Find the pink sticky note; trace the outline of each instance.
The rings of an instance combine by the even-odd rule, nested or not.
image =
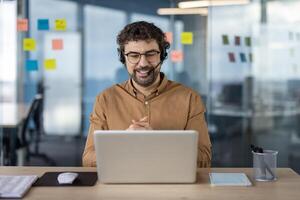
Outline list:
[[[174,62],[182,62],[183,60],[183,56],[184,58],[183,52],[180,50],[175,50],[171,51],[171,61]]]
[[[55,50],[62,50],[63,48],[63,40],[61,39],[53,39],[52,42],[52,49]]]
[[[17,19],[17,31],[24,31],[22,32],[28,31],[28,19]]]
[[[231,52],[230,53],[229,51],[228,56],[230,62],[235,62],[235,54]]]
[[[167,41],[171,44],[172,44],[173,40],[173,33],[171,32],[165,32],[165,36]]]

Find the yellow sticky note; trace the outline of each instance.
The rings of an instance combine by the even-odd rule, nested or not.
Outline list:
[[[24,38],[23,41],[23,50],[26,51],[32,51],[36,49],[36,43],[34,39],[30,38]]]
[[[55,70],[56,68],[56,60],[54,59],[46,59],[44,62],[44,66],[46,70]]]
[[[184,44],[189,44],[187,45],[193,44],[193,33],[191,32],[182,32],[181,35],[181,43]]]
[[[60,31],[65,31],[67,27],[67,23],[65,19],[56,19],[55,22],[55,30]]]

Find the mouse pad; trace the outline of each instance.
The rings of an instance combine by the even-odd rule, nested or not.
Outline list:
[[[78,173],[78,177],[76,178],[72,184],[59,184],[57,180],[57,177],[60,173],[64,173],[62,172],[47,172],[40,177],[33,185],[34,186],[77,186],[94,186],[97,180],[97,172],[79,172],[75,171],[73,172]],[[71,172],[73,171],[69,171],[67,172]]]

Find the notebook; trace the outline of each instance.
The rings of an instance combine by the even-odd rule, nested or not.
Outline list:
[[[22,198],[25,194],[30,188],[35,181],[37,180],[38,176],[36,175],[1,175],[0,178],[0,198]]]
[[[249,180],[245,173],[209,173],[211,185],[214,186],[251,186],[252,184]]]

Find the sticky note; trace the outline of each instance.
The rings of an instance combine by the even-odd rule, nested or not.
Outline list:
[[[23,41],[23,50],[26,51],[32,51],[36,49],[36,43],[34,39],[30,38],[24,38]]]
[[[55,30],[60,31],[65,31],[67,27],[67,23],[65,19],[56,19],[55,22]]]
[[[227,35],[222,35],[222,39],[223,45],[229,45],[229,40]]]
[[[165,36],[167,41],[171,44],[173,43],[173,33],[171,32],[165,32]]]
[[[193,44],[193,33],[191,32],[182,32],[181,35],[181,43],[184,44],[188,45]]]
[[[26,60],[26,70],[29,71],[37,71],[38,69],[38,61],[36,60]]]
[[[46,59],[44,62],[44,66],[46,70],[52,70],[56,69],[56,60],[54,59]]]
[[[240,58],[241,62],[246,62],[246,55],[244,53],[240,53]]]
[[[253,63],[251,62],[253,62],[253,57],[252,53],[249,53],[249,62]]]
[[[235,45],[238,46],[240,45],[240,37],[239,36],[235,36]]]
[[[235,57],[234,53],[231,52],[229,53],[228,54],[229,61],[234,63],[235,61]]]
[[[38,25],[38,30],[49,30],[49,20],[47,19],[38,19],[37,27]]]
[[[183,52],[179,50],[172,50],[170,56],[171,54],[171,61],[176,63],[177,62],[182,62],[183,60]]]
[[[63,48],[63,40],[61,39],[53,39],[52,42],[52,49],[55,50],[62,50]]]
[[[251,46],[251,38],[250,37],[246,37],[245,40],[246,47],[247,46]]]
[[[28,31],[28,19],[17,19],[17,31],[24,32]]]

